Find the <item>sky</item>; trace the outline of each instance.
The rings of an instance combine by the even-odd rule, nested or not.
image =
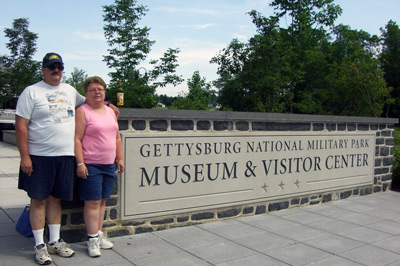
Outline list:
[[[244,43],[256,33],[255,28],[248,13],[252,10],[256,10],[264,16],[268,17],[273,14],[273,10],[269,5],[271,0],[137,0],[138,4],[146,6],[149,12],[141,19],[140,26],[146,26],[150,28],[150,34],[149,39],[155,41],[148,56],[148,60],[139,66],[149,70],[152,68],[148,61],[161,58],[168,48],[179,49],[177,74],[186,80],[177,87],[169,86],[157,89],[156,93],[171,96],[187,93],[187,80],[191,78],[195,71],[199,71],[200,75],[210,82],[218,78],[217,71],[217,65],[209,63],[212,57],[227,46],[235,37]],[[65,1],[33,0],[0,0],[0,55],[9,54],[6,44],[8,40],[4,33],[4,28],[12,28],[13,20],[19,18],[27,18],[29,22],[29,30],[38,34],[37,45],[37,51],[33,59],[41,62],[46,52],[55,52],[61,55],[65,65],[64,76],[69,77],[75,68],[82,69],[90,76],[96,75],[101,77],[108,83],[110,79],[107,73],[111,71],[103,60],[103,56],[108,54],[108,46],[104,36],[103,5],[113,5],[115,0],[69,0]],[[335,4],[342,6],[343,14],[337,19],[335,24],[341,24],[349,25],[352,29],[363,30],[371,34],[380,35],[380,30],[391,20],[400,23],[400,0],[336,0]]]

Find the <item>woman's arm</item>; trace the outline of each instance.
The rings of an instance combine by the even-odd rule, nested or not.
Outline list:
[[[77,108],[75,114],[75,148],[74,146],[75,152],[75,157],[77,164],[77,176],[86,179],[88,175],[88,171],[84,162],[82,145],[82,141],[83,137],[86,127],[86,121],[84,112],[82,108]]]
[[[123,157],[122,144],[120,133],[118,128],[117,127],[116,142],[116,157],[118,172],[120,173],[124,172],[125,168],[124,161]],[[117,125],[118,123],[117,116],[115,118],[116,120]]]

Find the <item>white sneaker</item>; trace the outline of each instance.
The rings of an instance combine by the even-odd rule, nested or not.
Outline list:
[[[52,260],[47,250],[47,248],[45,244],[41,244],[34,247],[35,254],[35,258],[38,264],[43,265],[48,265],[52,263]]]
[[[104,235],[102,231],[99,232],[100,248],[105,249],[109,249],[113,248],[113,243],[108,240],[108,239],[104,237]]]
[[[49,243],[49,250],[48,248],[49,253],[53,254],[57,254],[64,258],[71,257],[76,253],[70,248],[70,245],[62,240],[63,239],[59,239],[58,241],[51,243]]]
[[[100,242],[99,238],[90,238],[87,244],[88,250],[88,255],[91,257],[97,257],[101,256],[100,246]]]

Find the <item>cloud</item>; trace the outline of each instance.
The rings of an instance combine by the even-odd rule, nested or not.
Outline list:
[[[73,33],[75,35],[86,40],[104,40],[105,38],[103,33],[101,32],[89,32],[77,31]]]
[[[247,42],[249,38],[245,35],[236,33],[234,33],[233,36],[233,38],[238,39],[238,40],[243,42]]]
[[[210,23],[208,24],[194,25],[195,28],[199,29],[203,29],[207,28],[218,25],[214,23]]]
[[[182,28],[187,28],[200,29],[204,29],[218,25],[214,23],[207,23],[209,24],[205,24],[191,25],[181,25]]]
[[[214,10],[208,9],[187,8],[177,8],[165,7],[161,7],[159,8],[155,8],[159,11],[162,11],[172,13],[190,13],[206,15],[216,15],[220,12]]]

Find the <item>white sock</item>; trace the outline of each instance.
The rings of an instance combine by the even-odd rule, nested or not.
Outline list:
[[[50,224],[48,225],[49,231],[49,243],[57,242],[60,238],[60,231],[61,225],[59,224]]]
[[[99,237],[98,233],[94,234],[88,234],[88,237],[91,238],[98,238]]]
[[[99,237],[103,235],[103,233],[100,229],[98,232]]]
[[[35,242],[35,246],[42,244],[44,244],[44,227],[43,229],[37,230],[32,230],[34,236]]]

